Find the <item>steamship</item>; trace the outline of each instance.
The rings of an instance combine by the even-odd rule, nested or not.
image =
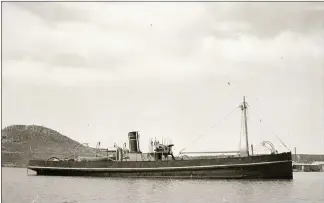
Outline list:
[[[292,157],[291,152],[287,152],[279,153],[274,150],[269,154],[256,155],[249,152],[248,136],[246,115],[248,105],[243,96],[243,103],[238,106],[242,111],[245,127],[245,151],[240,150],[233,156],[229,155],[221,157],[186,159],[175,158],[172,150],[173,144],[166,144],[162,142],[150,140],[152,149],[147,153],[140,152],[140,141],[139,143],[140,134],[136,131],[128,133],[129,149],[126,148],[126,144],[122,147],[115,145],[112,151],[107,149],[107,154],[94,157],[80,157],[64,160],[57,159],[37,160],[30,160],[27,168],[34,171],[39,175],[64,176],[91,176],[137,178],[143,177],[148,178],[175,178],[206,179],[293,179]],[[180,152],[183,154],[190,154],[190,152]],[[214,152],[217,153],[228,154],[225,152]]]

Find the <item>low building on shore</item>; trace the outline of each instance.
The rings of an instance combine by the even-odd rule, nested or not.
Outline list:
[[[319,172],[324,171],[324,162],[320,164],[315,162],[310,164],[308,163],[299,163],[293,162],[293,170],[296,172]]]

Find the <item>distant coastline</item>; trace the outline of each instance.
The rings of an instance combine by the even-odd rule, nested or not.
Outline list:
[[[72,157],[76,148],[78,149],[77,154],[81,156],[94,156],[93,152],[90,151],[95,149],[84,146],[80,143],[56,131],[46,127],[41,126],[13,125],[2,129],[1,136],[2,145],[1,150],[2,159],[1,163],[1,167],[20,168],[26,168],[29,160],[32,159],[47,159],[53,156],[60,158]],[[293,153],[293,160],[296,160],[301,163],[311,163],[317,161],[324,161],[324,155],[314,154],[297,154],[297,158]],[[184,159],[190,159],[203,158],[212,159],[214,156],[193,157],[185,156]]]

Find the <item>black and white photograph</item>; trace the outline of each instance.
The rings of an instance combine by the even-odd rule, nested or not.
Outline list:
[[[1,203],[196,203],[200,202],[209,203],[324,203],[324,2],[290,1],[1,1]]]

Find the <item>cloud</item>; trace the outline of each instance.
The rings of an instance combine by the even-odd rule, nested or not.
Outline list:
[[[105,85],[130,81],[147,83],[160,81],[165,83],[182,82],[196,80],[212,80],[225,78],[235,80],[263,78],[271,80],[276,77],[295,77],[299,79],[304,75],[323,75],[324,49],[323,7],[318,3],[201,3],[94,3],[87,2],[79,3],[26,3],[3,3],[3,79],[26,84],[33,83],[69,86]]]
[[[319,31],[323,32],[324,20],[324,15],[322,3],[314,2],[279,2],[275,3],[271,2],[250,2],[232,3],[228,2],[221,4],[223,9],[219,9],[219,4],[211,4],[208,8],[211,19],[217,19],[224,22],[232,22],[238,24],[249,24],[240,31],[245,34],[251,34],[258,37],[267,38],[272,38],[284,32],[295,32],[308,34],[309,33],[315,33]]]
[[[83,21],[81,22],[87,21],[87,17],[85,14],[84,10],[77,10],[73,8],[73,3],[62,3],[64,4],[57,2],[39,2],[35,3],[25,2],[8,2],[9,6],[14,6],[20,8],[20,9],[29,13],[48,23],[50,22],[50,25],[55,25],[53,24],[62,22],[71,21]]]

